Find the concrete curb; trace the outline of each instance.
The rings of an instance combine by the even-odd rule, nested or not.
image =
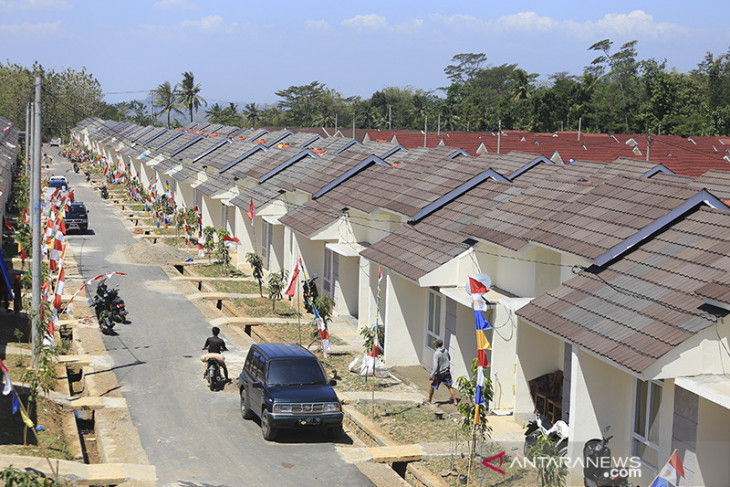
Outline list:
[[[131,481],[140,486],[154,486],[156,482],[155,466],[118,463],[100,464],[85,464],[67,460],[51,459],[54,467],[58,466],[59,475],[70,480],[77,485],[116,485]],[[7,455],[0,455],[0,468],[5,468],[11,466],[21,469],[38,471],[49,477],[53,475],[46,459],[42,457],[30,457]]]

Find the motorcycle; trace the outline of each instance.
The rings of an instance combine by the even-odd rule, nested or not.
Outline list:
[[[314,300],[318,297],[318,292],[317,287],[315,281],[317,279],[317,275],[315,272],[308,280],[306,279],[302,281],[303,289],[303,295],[305,308],[307,312],[312,313]]]
[[[102,313],[106,313],[110,319],[112,328],[114,322],[121,323],[125,323],[126,317],[128,313],[123,299],[119,297],[117,288],[108,289],[106,283],[102,281],[98,286],[94,300],[94,306],[98,316],[102,316]]]
[[[79,168],[78,164],[76,163],[74,163],[73,166],[74,173],[78,173],[80,169]]]
[[[530,449],[537,444],[539,437],[547,437],[555,446],[559,456],[563,457],[567,456],[568,450],[568,441],[569,429],[567,424],[563,421],[559,420],[552,426],[543,424],[542,419],[538,412],[535,420],[528,422],[525,434],[524,453],[527,457]]]
[[[584,465],[584,487],[631,487],[627,475],[611,475],[611,473],[621,473],[628,474],[624,469],[617,469],[612,466],[611,452],[607,445],[609,441],[613,436],[608,434],[610,427],[606,426],[601,439],[592,439],[586,442],[583,449]]]
[[[104,199],[108,199],[109,196],[107,187],[106,186],[102,186],[100,190],[101,197]]]
[[[215,390],[218,383],[222,382],[224,379],[221,373],[221,368],[219,363],[216,358],[211,357],[207,359],[207,367],[204,378],[208,381],[209,387],[211,391]]]
[[[85,171],[85,177],[87,182],[90,182],[91,178],[90,173],[89,171]]]

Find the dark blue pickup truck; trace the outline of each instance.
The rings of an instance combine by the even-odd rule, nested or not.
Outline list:
[[[279,429],[316,427],[325,429],[331,437],[337,437],[341,434],[343,416],[341,404],[333,388],[334,380],[328,381],[319,360],[310,352],[299,345],[288,343],[254,344],[249,351],[242,371],[239,377],[239,384],[241,412],[244,419],[249,419],[256,415],[260,417],[263,437],[267,440],[274,440]]]

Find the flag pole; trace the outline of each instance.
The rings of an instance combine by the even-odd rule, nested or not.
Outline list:
[[[301,285],[300,283],[297,283],[298,290],[297,295],[297,310],[298,332],[298,342],[301,347],[301,319],[300,298],[302,290]],[[297,280],[299,280],[298,277],[297,275]]]

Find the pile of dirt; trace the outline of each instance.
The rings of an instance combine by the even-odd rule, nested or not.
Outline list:
[[[134,264],[151,265],[159,265],[171,262],[179,262],[184,261],[190,257],[186,252],[162,243],[153,244],[145,240],[141,240],[133,244],[126,245],[121,251],[123,258],[130,263]]]

